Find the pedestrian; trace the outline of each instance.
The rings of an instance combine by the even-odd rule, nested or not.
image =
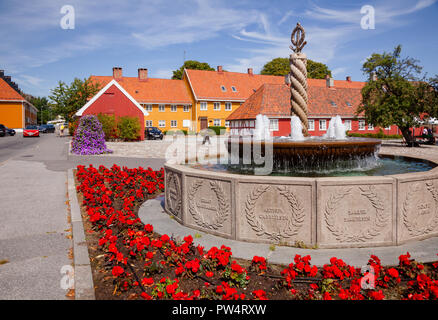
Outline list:
[[[63,135],[64,129],[65,129],[64,124],[61,124],[60,129],[60,137],[64,136]]]

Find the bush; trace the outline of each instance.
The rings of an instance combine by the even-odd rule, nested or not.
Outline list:
[[[224,126],[209,126],[208,129],[210,129],[214,131],[216,135],[221,135],[221,130],[223,134],[226,130],[226,127]]]
[[[119,136],[119,129],[117,125],[117,120],[115,116],[116,115],[112,115],[99,113],[97,116],[99,121],[102,125],[102,128],[104,132],[106,141],[113,140],[117,139]]]
[[[381,129],[378,133],[362,133],[364,134],[358,133],[347,133],[347,136],[352,137],[364,137],[368,138],[387,139],[401,139],[402,137],[402,135],[385,135]]]
[[[125,141],[129,141],[138,140],[140,139],[140,135],[141,125],[138,118],[136,117],[132,117],[126,116],[124,117],[120,117],[118,120],[117,126],[119,133],[119,138]]]
[[[87,115],[82,117],[81,117],[80,121],[72,140],[72,152],[76,154],[83,155],[90,155],[106,153],[110,153],[113,152],[106,147],[104,132],[103,133],[102,126],[98,119],[95,115]]]
[[[79,119],[75,119],[74,121],[69,122],[68,126],[69,134],[69,135],[74,136],[74,135],[79,123]]]

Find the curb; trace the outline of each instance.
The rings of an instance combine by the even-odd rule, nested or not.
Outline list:
[[[74,277],[75,299],[78,300],[95,300],[94,286],[90,262],[81,213],[79,204],[77,198],[75,184],[74,185],[73,169],[69,169],[67,178],[68,182],[68,194],[71,212],[72,233],[74,264]]]

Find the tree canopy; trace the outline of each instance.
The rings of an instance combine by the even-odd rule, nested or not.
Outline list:
[[[34,97],[32,95],[29,99],[29,102],[38,109],[37,116],[37,123],[45,123],[48,121],[53,120],[54,116],[51,105],[49,104],[49,100],[45,97]]]
[[[261,71],[261,75],[270,75],[283,76],[287,75],[290,71],[290,63],[289,58],[283,58],[279,57],[272,60],[265,64]],[[318,62],[308,59],[307,62],[307,74],[308,78],[319,79],[324,79],[327,74],[331,77],[331,70],[329,70],[328,66],[322,63]]]
[[[68,85],[60,80],[58,86],[51,90],[51,94],[49,97],[54,113],[63,117],[66,121],[70,121],[78,110],[85,105],[89,98],[93,97],[100,89],[100,85],[91,81],[90,79],[86,79],[82,80],[76,77],[70,85]]]
[[[438,115],[438,76],[427,80],[425,75],[421,76],[422,69],[417,60],[409,57],[401,58],[401,46],[399,45],[390,53],[385,52],[381,54],[375,53],[370,56],[363,65],[362,70],[369,80],[362,90],[362,103],[358,109],[356,114],[364,113],[366,121],[376,126],[385,127],[392,125],[397,125],[401,131],[408,145],[412,145],[413,140],[409,128],[419,125],[420,118],[435,117]]]
[[[184,62],[184,64],[178,69],[173,71],[173,74],[172,79],[177,79],[181,80],[183,76],[184,69],[201,70],[205,70],[214,71],[215,69],[211,67],[208,63],[196,61],[197,60],[188,60]]]

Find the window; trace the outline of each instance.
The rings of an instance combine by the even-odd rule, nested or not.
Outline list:
[[[322,130],[326,130],[327,128],[327,121],[325,119],[321,119],[320,121],[319,119],[319,129]]]
[[[171,127],[177,127],[177,120],[171,120]]]
[[[227,111],[231,111],[232,109],[232,103],[230,102],[225,102],[225,110]]]
[[[352,130],[352,124],[351,120],[345,120],[344,125],[346,130]]]
[[[368,126],[368,130],[374,130],[374,125],[369,123]]]
[[[171,105],[171,112],[177,112],[177,105]]]
[[[183,108],[183,112],[189,112],[190,106],[188,105],[184,105]]]
[[[207,102],[201,102],[200,105],[200,110],[206,111],[207,109]]]
[[[226,92],[226,87],[222,85],[221,88],[222,91],[225,92]]]
[[[146,106],[145,104],[145,108],[147,112],[151,112],[152,110],[152,105],[151,104],[147,104]]]
[[[330,101],[330,103],[333,107],[337,107],[336,103],[334,101]]]
[[[237,92],[237,91],[236,87],[232,86],[231,87],[231,88],[233,92]]]
[[[315,130],[314,125],[314,120],[308,120],[308,129],[309,131],[313,131]]]
[[[365,130],[365,120],[359,120],[358,124],[359,122],[359,130]]]
[[[391,130],[391,126],[389,126],[384,129],[386,130]]]
[[[269,127],[270,131],[278,131],[279,127],[278,123],[278,119],[270,119],[270,123]]]
[[[160,104],[158,109],[160,113],[161,112],[165,112],[165,105],[161,104]]]
[[[146,120],[145,122],[145,126],[148,127],[152,127],[153,125],[153,121],[151,120]]]
[[[353,105],[351,103],[347,101],[346,104],[349,108],[350,107]]]
[[[165,120],[159,120],[158,122],[158,126],[161,127],[166,127],[166,125]]]
[[[190,127],[191,122],[189,121],[191,120],[183,120],[183,127]]]
[[[221,119],[214,119],[213,125],[216,126],[221,126]]]
[[[220,102],[214,102],[214,106],[213,110],[217,110],[216,111],[220,110]]]
[[[225,127],[228,127],[226,128],[230,127],[230,121],[225,121]]]

